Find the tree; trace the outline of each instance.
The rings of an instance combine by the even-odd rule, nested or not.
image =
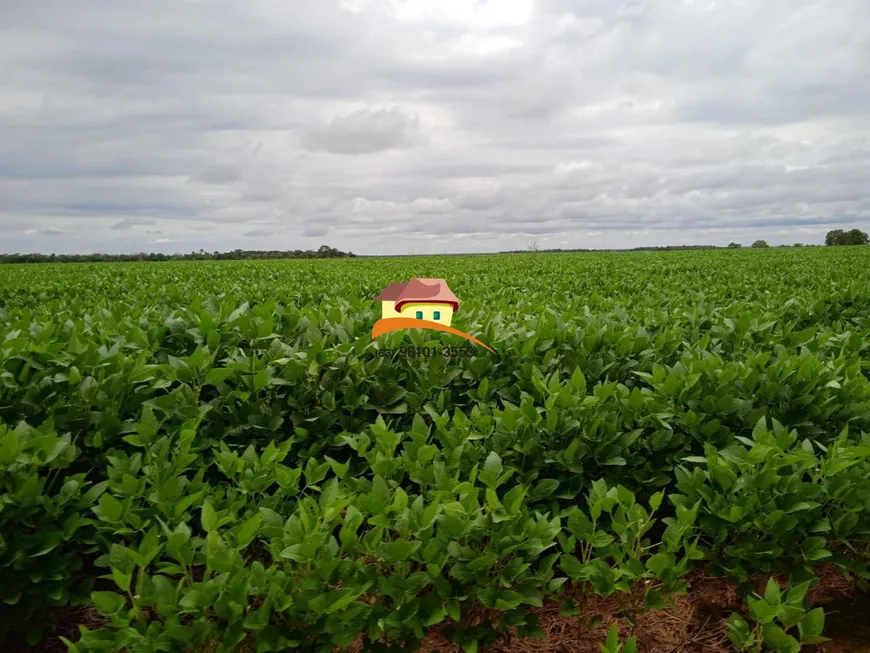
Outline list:
[[[769,247],[768,243],[764,240],[757,240],[752,244],[752,248],[765,248]]]
[[[832,246],[867,245],[870,241],[868,234],[856,228],[847,232],[841,229],[829,231],[826,236],[825,245]]]
[[[738,243],[732,242],[730,244],[729,242],[728,248],[736,249],[737,248],[742,248],[742,245]]]
[[[841,229],[840,229],[830,231],[826,234],[825,243],[826,246],[837,246],[845,244],[846,236],[845,232]]]
[[[792,246],[795,247],[803,247],[805,246],[801,243],[796,243]]]

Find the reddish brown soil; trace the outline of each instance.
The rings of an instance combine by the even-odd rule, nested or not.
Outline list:
[[[743,606],[735,584],[725,579],[712,577],[700,570],[690,575],[691,589],[687,595],[673,598],[668,608],[640,614],[634,628],[624,619],[619,622],[620,638],[636,635],[639,653],[725,653],[732,650],[724,630],[729,615]],[[598,653],[617,612],[629,602],[625,597],[595,598],[581,602],[582,616],[562,617],[558,603],[550,603],[539,609],[532,610],[538,617],[539,626],[548,636],[544,639],[518,638],[507,634],[488,648],[488,653]],[[826,612],[839,609],[828,616],[826,634],[834,641],[818,647],[806,647],[808,651],[820,653],[870,653],[870,596],[856,601],[854,581],[845,577],[834,565],[825,565],[815,570],[820,582],[809,591],[810,603],[815,606],[826,606]],[[420,653],[461,653],[461,649],[442,636],[443,625],[432,630],[423,642]],[[752,579],[752,587],[762,594],[769,577],[759,576]],[[595,630],[588,627],[588,618],[596,614],[603,618]]]
[[[633,628],[627,619],[616,620],[613,615],[626,608],[636,596],[593,597],[576,600],[582,612],[575,616],[560,616],[560,603],[550,602],[532,612],[537,616],[539,626],[547,636],[543,639],[523,638],[510,631],[487,649],[488,653],[599,653],[599,647],[614,621],[619,621],[620,638],[636,635],[640,653],[725,653],[731,650],[723,630],[731,611],[741,611],[743,607],[734,583],[696,571],[689,578],[692,587],[687,595],[673,597],[668,608],[639,614]],[[810,603],[826,607],[826,634],[833,642],[805,649],[819,653],[870,653],[870,595],[856,593],[854,581],[846,578],[832,564],[815,569],[820,582],[809,591]],[[7,642],[2,653],[62,653],[68,649],[57,637],[61,634],[74,642],[78,637],[78,626],[82,624],[96,630],[105,622],[92,608],[67,607],[51,613],[56,625],[56,633],[35,647],[30,647],[22,640]],[[441,635],[445,624],[430,630],[420,649],[420,653],[460,653],[460,648]],[[766,577],[752,578],[752,586],[761,594],[767,581]],[[484,612],[479,610],[469,616],[469,622],[476,623],[483,618]],[[602,619],[595,629],[589,627],[589,619],[598,614]],[[357,653],[362,648],[358,644],[349,648],[348,653]]]
[[[55,625],[54,633],[35,646],[29,646],[23,636],[16,636],[4,643],[2,649],[3,653],[66,653],[68,649],[58,637],[62,636],[74,642],[79,639],[79,625],[83,625],[93,630],[100,629],[107,621],[95,609],[88,607],[66,606],[52,611],[51,617]]]

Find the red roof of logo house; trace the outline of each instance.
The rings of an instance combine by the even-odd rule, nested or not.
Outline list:
[[[400,311],[402,306],[409,303],[442,303],[452,305],[454,312],[458,310],[459,300],[449,288],[444,279],[424,278],[414,278],[406,283],[399,282],[391,284],[376,297],[374,301],[395,301],[395,310]]]

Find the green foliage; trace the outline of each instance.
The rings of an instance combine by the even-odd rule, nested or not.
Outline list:
[[[867,576],[859,557],[870,537],[870,364],[870,252],[860,248],[793,251],[788,247],[745,256],[727,252],[486,256],[272,262],[262,261],[0,266],[0,595],[11,626],[28,625],[36,642],[49,607],[73,603],[90,604],[108,623],[70,639],[70,650],[184,651],[217,644],[226,652],[251,644],[259,651],[332,650],[362,637],[367,650],[410,650],[436,624],[467,652],[481,649],[510,628],[530,637],[542,635],[529,609],[560,599],[566,615],[577,609],[566,589],[605,594],[639,592],[642,610],[664,608],[666,595],[683,592],[692,566],[703,562],[733,579],[829,562]],[[446,277],[462,302],[455,324],[496,348],[467,357],[367,357],[381,348],[454,344],[452,337],[416,331],[369,338],[381,308],[372,300],[388,283],[413,276]],[[819,614],[804,607],[800,621],[789,610],[755,608],[752,626],[732,622],[732,634],[748,647],[767,640],[821,637]],[[631,651],[616,633],[607,650]]]
[[[50,420],[35,428],[21,421],[14,429],[0,423],[0,564],[3,576],[0,591],[6,617],[0,625],[0,637],[7,628],[22,624],[35,628],[30,637],[38,637],[41,622],[27,623],[30,613],[43,607],[65,605],[70,599],[70,589],[82,564],[81,554],[93,550],[94,532],[88,513],[106,484],[89,485],[85,473],[76,473],[72,468],[80,453],[68,433],[59,436]]]
[[[757,595],[747,598],[749,619],[755,624],[751,627],[738,613],[731,613],[726,632],[731,641],[739,651],[790,653],[799,653],[803,645],[813,645],[831,641],[822,635],[824,628],[824,612],[822,608],[807,609],[806,594],[813,581],[806,581],[792,586],[784,593],[774,578],[770,578],[763,595]]]
[[[201,249],[187,254],[146,253],[126,254],[40,254],[36,253],[24,254],[0,254],[0,263],[64,263],[109,262],[160,261],[200,260],[236,260],[338,258],[355,257],[353,253],[346,253],[331,247],[324,245],[315,250],[294,250],[290,251],[272,250],[244,250],[238,249],[227,252],[207,252]]]
[[[839,246],[862,245],[870,244],[870,235],[856,228],[848,231],[840,229],[830,231],[826,234],[825,245],[830,246]]]
[[[599,646],[601,653],[637,653],[637,642],[636,637],[630,637],[623,642],[619,642],[619,637],[618,626],[615,622],[610,628],[605,642]]]

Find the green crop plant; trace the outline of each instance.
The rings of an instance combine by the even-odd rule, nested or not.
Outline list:
[[[623,642],[619,642],[619,633],[617,624],[615,622],[609,630],[605,642],[599,646],[601,653],[637,653],[637,642],[636,637],[630,637]]]
[[[748,612],[750,620],[755,623],[751,626],[737,613],[731,613],[726,631],[729,638],[739,651],[790,653],[799,653],[803,645],[817,645],[831,640],[823,635],[825,615],[823,608],[819,607],[810,610],[806,608],[806,593],[813,581],[807,581],[791,586],[786,592],[782,591],[775,579],[771,578],[768,582],[764,594],[747,598]]]
[[[701,567],[741,584],[754,576],[832,564],[866,582],[870,575],[870,249],[773,248],[741,251],[482,256],[286,261],[181,261],[150,263],[0,266],[0,595],[6,630],[24,629],[31,645],[51,637],[54,610],[85,608],[101,617],[64,636],[73,651],[329,651],[356,645],[368,650],[414,650],[433,627],[471,653],[504,636],[542,636],[534,611],[555,603],[569,616],[595,596],[627,596],[625,616],[666,607],[669,597],[690,590],[691,572]],[[413,330],[370,339],[381,309],[373,299],[389,283],[414,277],[444,277],[462,302],[453,323],[497,350],[474,349],[470,356],[402,356],[401,347],[435,350],[467,344],[456,336]],[[750,602],[751,614],[728,630],[748,650],[767,641],[821,637],[819,614],[802,602],[803,615]],[[632,650],[614,631],[606,650]]]

